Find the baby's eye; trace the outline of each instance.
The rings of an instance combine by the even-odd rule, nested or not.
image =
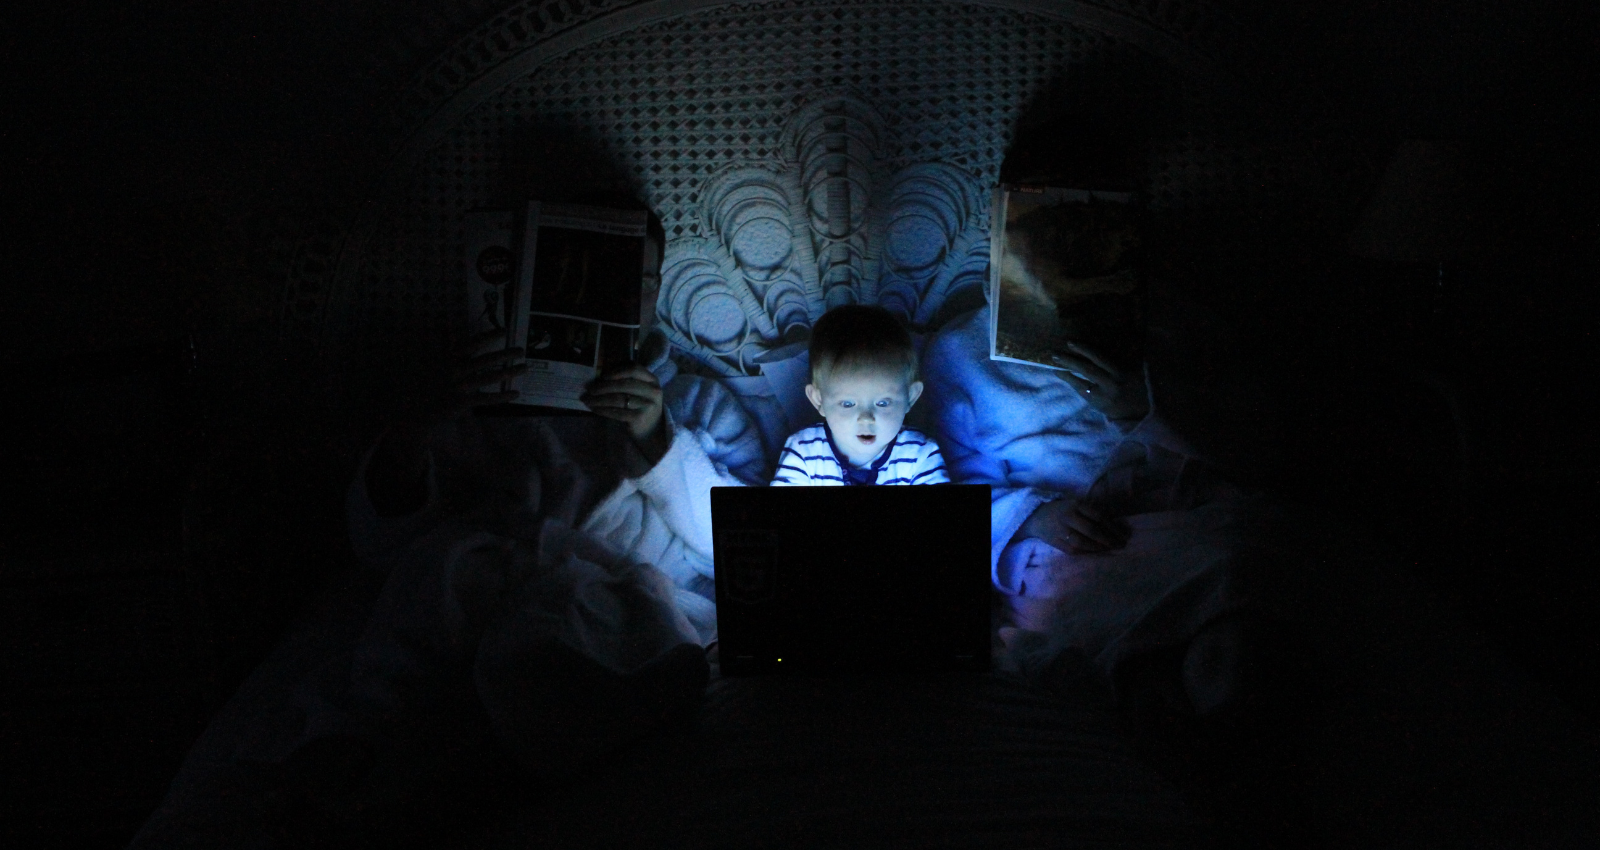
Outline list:
[[[852,408],[855,406],[855,402],[851,401],[841,401],[839,406],[846,408]]]
[[[882,399],[877,402],[877,406],[881,408],[885,408],[889,407],[893,403],[887,399]]]

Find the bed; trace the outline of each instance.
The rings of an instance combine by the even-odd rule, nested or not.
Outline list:
[[[1359,590],[1379,623],[1367,645],[1351,649],[1312,707],[1234,738],[1209,759],[1170,740],[1152,742],[1132,733],[1103,677],[1083,658],[1069,655],[1028,679],[1002,673],[913,678],[713,678],[700,711],[690,723],[637,740],[611,757],[562,773],[527,771],[506,761],[469,705],[428,752],[381,763],[350,808],[308,819],[296,813],[278,776],[241,757],[255,739],[296,723],[293,690],[352,642],[379,587],[375,576],[352,572],[324,595],[214,719],[132,847],[415,846],[476,848],[662,846],[703,847],[1057,847],[1304,846],[1589,846],[1597,835],[1594,730],[1400,582],[1370,574]]]
[[[1271,551],[1312,567],[1294,572],[1297,622],[1317,645],[1318,687],[1293,713],[1218,737],[1132,733],[1100,665],[1066,652],[1038,669],[933,679],[723,678],[715,675],[692,723],[637,740],[613,756],[558,775],[518,771],[496,754],[471,706],[460,706],[448,738],[414,761],[381,764],[358,807],[308,825],[275,774],[241,755],[294,723],[298,684],[336,672],[377,597],[382,576],[347,566],[210,723],[134,848],[303,846],[310,841],[489,848],[534,846],[1059,847],[1231,846],[1240,842],[1340,846],[1586,846],[1600,839],[1594,730],[1528,680],[1407,579],[1383,551],[1350,549],[1348,529],[1324,517],[1292,515],[1296,536]],[[826,305],[852,299],[887,305],[929,337],[980,302],[988,259],[986,199],[1014,121],[1052,80],[1129,54],[1164,71],[1186,108],[1153,148],[1148,187],[1154,207],[1192,218],[1255,209],[1310,167],[1302,147],[1230,140],[1218,119],[1239,83],[1226,58],[1244,49],[1225,19],[1199,3],[995,2],[547,2],[512,6],[437,60],[399,106],[396,154],[354,215],[301,242],[289,267],[283,337],[336,375],[343,420],[357,421],[403,390],[405,368],[439,360],[456,326],[460,214],[552,176],[519,159],[518,145],[547,131],[588,133],[631,172],[667,230],[659,320],[685,373],[735,395],[754,430],[736,436],[746,450],[774,456],[794,419],[797,374],[788,343]],[[1247,263],[1248,238],[1215,248],[1226,261]],[[820,167],[826,151],[847,153],[843,170]]]

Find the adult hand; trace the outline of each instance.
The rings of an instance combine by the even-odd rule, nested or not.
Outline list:
[[[628,364],[608,370],[589,384],[580,400],[598,415],[627,424],[634,438],[642,442],[659,435],[663,413],[663,393],[658,379],[649,370],[638,364]]]
[[[1031,537],[1040,539],[1059,549],[1076,554],[1094,554],[1121,548],[1126,545],[1130,532],[1125,523],[1108,516],[1095,506],[1081,500],[1058,500],[1041,505],[1024,523],[1013,539],[1022,540]]]
[[[1084,346],[1068,342],[1070,353],[1051,355],[1055,364],[1065,370],[1057,373],[1083,397],[1086,402],[1109,419],[1118,420],[1138,420],[1148,414],[1150,408],[1148,390],[1142,362],[1135,367],[1120,368],[1103,356]]]
[[[491,330],[473,338],[455,354],[448,385],[443,398],[435,400],[427,414],[438,416],[450,416],[472,408],[511,402],[518,397],[517,391],[500,389],[504,382],[520,376],[528,371],[524,349],[517,347],[494,347],[505,339],[505,331]]]
[[[473,338],[455,354],[448,378],[407,405],[393,420],[371,458],[365,478],[369,497],[380,516],[403,516],[423,506],[427,497],[426,469],[428,456],[425,447],[431,425],[457,416],[474,407],[508,402],[517,398],[517,392],[501,390],[504,381],[521,375],[528,369],[521,348],[504,347],[504,331],[492,331]]]

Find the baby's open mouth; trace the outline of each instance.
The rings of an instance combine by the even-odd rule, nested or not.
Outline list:
[[[864,444],[871,444],[876,440],[876,435],[872,434],[858,434],[858,440]]]

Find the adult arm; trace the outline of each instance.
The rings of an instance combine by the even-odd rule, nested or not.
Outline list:
[[[667,561],[684,560],[701,575],[711,575],[712,541],[710,514],[710,491],[712,487],[760,484],[766,462],[758,431],[734,395],[717,381],[693,376],[678,376],[666,386],[664,428],[668,435],[666,452],[649,468],[628,476],[593,514],[586,526],[597,535],[612,540],[632,557],[667,568]],[[674,545],[685,549],[682,560],[672,554]],[[673,574],[674,579],[681,582],[686,576]]]
[[[527,366],[521,348],[491,348],[503,338],[498,332],[474,338],[459,354],[447,386],[431,394],[389,426],[366,457],[347,500],[353,546],[365,559],[378,563],[432,525],[439,513],[439,469],[434,454],[440,447],[456,466],[473,450],[472,408],[515,400],[518,393],[498,390],[504,381],[526,372]],[[596,415],[624,423],[632,441],[619,447],[614,458],[626,476],[643,475],[664,457],[672,435],[664,416],[663,392],[655,374],[641,366],[631,364],[607,371],[590,384],[582,399]]]
[[[365,496],[376,516],[390,518],[407,516],[422,510],[428,501],[430,492],[431,458],[427,448],[427,428],[419,423],[407,421],[394,424],[383,433],[367,459],[361,478]]]
[[[1074,355],[1057,359],[1071,368],[1058,374],[1087,404],[1097,410],[1124,435],[1087,494],[1040,505],[1014,533],[1008,546],[1029,540],[1042,541],[1057,550],[1077,554],[1106,552],[1126,545],[1130,532],[1121,516],[1186,508],[1239,492],[1220,474],[1219,470],[1155,411],[1145,366],[1119,368],[1092,350],[1074,345]]]
[[[952,481],[985,484],[992,487],[991,561],[994,566],[1020,527],[1040,506],[1060,498],[1084,495],[1122,438],[1122,433],[1053,370],[989,359],[988,308],[982,308],[947,325],[925,348],[923,377],[927,387],[923,402],[932,406],[933,435],[941,447]]]
[[[1144,362],[1119,365],[1094,350],[1076,343],[1068,342],[1069,353],[1051,355],[1056,364],[1062,368],[1057,375],[1080,395],[1086,404],[1098,412],[1125,433],[1134,430],[1152,411]]]
[[[504,382],[527,371],[522,349],[497,346],[504,334],[497,331],[475,337],[455,354],[455,364],[442,386],[426,392],[386,427],[362,461],[347,496],[347,518],[352,546],[359,557],[379,568],[386,566],[391,556],[434,524],[440,511],[438,472],[432,447],[443,432],[456,432],[473,407],[513,401],[517,393],[500,389]]]
[[[502,331],[492,331],[473,338],[454,357],[455,364],[444,388],[428,393],[387,427],[365,462],[360,476],[363,494],[377,516],[387,518],[403,517],[425,509],[429,496],[432,461],[428,448],[428,435],[434,426],[463,416],[474,407],[506,403],[517,398],[517,392],[499,390],[503,383],[528,371],[523,348],[494,346],[505,337]]]
[[[647,469],[657,464],[667,452],[671,438],[671,428],[664,415],[664,396],[661,384],[656,375],[642,365],[629,364],[607,371],[589,385],[580,400],[599,416],[621,422],[627,426]]]

